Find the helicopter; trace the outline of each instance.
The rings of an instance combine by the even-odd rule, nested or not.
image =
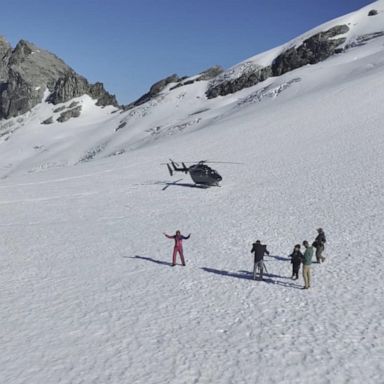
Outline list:
[[[187,167],[185,162],[181,162],[181,168],[179,164],[170,159],[170,163],[165,163],[171,176],[173,176],[173,172],[184,172],[185,174],[189,173],[192,179],[196,186],[201,186],[207,188],[213,186],[219,186],[220,181],[222,181],[222,177],[217,171],[205,164],[208,163],[228,163],[226,162],[216,162],[204,160],[198,162]],[[236,163],[229,163],[232,164],[238,164]]]

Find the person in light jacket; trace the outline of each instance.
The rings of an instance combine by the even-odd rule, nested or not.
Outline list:
[[[303,271],[304,285],[303,289],[309,289],[311,285],[311,267],[314,250],[313,246],[309,245],[308,241],[305,240],[303,243],[305,250],[303,257]]]

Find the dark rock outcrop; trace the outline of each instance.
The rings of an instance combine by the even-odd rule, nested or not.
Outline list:
[[[115,132],[116,132],[121,129],[125,127],[127,124],[127,122],[126,121],[122,121],[118,126],[118,127],[115,128]]]
[[[369,11],[368,16],[374,16],[378,14],[378,11],[374,9],[373,9]]]
[[[190,85],[198,81],[205,81],[210,80],[216,77],[225,71],[224,70],[221,66],[216,65],[202,72],[197,76],[190,78],[186,77],[180,80],[176,85],[169,89],[173,90],[177,88],[185,86]]]
[[[19,72],[9,69],[7,81],[0,84],[0,119],[19,115],[29,110],[41,100],[38,93],[25,81]]]
[[[87,93],[88,89],[88,84],[85,78],[77,75],[73,72],[69,72],[55,82],[53,91],[52,92],[47,99],[48,102],[55,104],[63,103]]]
[[[339,25],[328,30],[314,35],[307,39],[298,47],[293,47],[283,52],[275,58],[271,66],[262,67],[249,62],[243,64],[243,68],[238,69],[239,74],[234,77],[231,71],[225,72],[212,80],[206,93],[207,98],[214,98],[218,96],[223,96],[240,91],[245,88],[250,87],[273,76],[278,76],[308,64],[315,64],[328,58],[334,54],[339,52],[338,47],[345,42],[346,38],[334,38],[337,36],[348,32],[350,28],[346,25]]]
[[[49,101],[55,104],[69,100],[74,97],[87,94],[96,99],[98,105],[111,105],[118,106],[116,98],[105,91],[102,83],[91,84],[83,77],[78,74],[55,55],[24,40],[20,41],[13,50],[4,39],[0,37],[0,119],[13,117],[25,113],[43,100],[46,89],[50,91]]]
[[[55,104],[63,103],[80,96],[86,94],[90,95],[92,98],[97,100],[97,105],[102,106],[112,105],[118,107],[118,103],[114,95],[110,95],[104,88],[102,83],[89,84],[87,80],[83,77],[78,75],[74,72],[70,72],[56,81],[53,91],[48,98],[47,101]]]
[[[272,71],[270,66],[265,67],[260,67],[245,71],[237,78],[225,80],[225,76],[222,81],[218,81],[212,84],[208,89],[206,93],[207,98],[214,98],[218,96],[223,96],[237,92],[241,90],[252,86],[272,76]]]
[[[41,122],[41,124],[48,125],[53,123],[53,118],[52,116],[48,118]]]
[[[272,70],[273,76],[278,76],[308,64],[315,64],[324,60],[335,54],[338,47],[346,41],[346,38],[334,38],[336,36],[347,33],[350,28],[346,25],[339,25],[341,26],[336,26],[324,32],[321,32],[303,41],[303,42],[298,48],[290,48],[277,57],[272,64]]]
[[[91,84],[89,87],[87,94],[89,94],[93,99],[97,99],[97,101],[96,105],[101,106],[106,106],[111,105],[116,107],[120,107],[115,96],[110,94],[104,89],[104,85],[100,82],[96,82],[95,84]]]
[[[70,119],[71,118],[75,118],[80,116],[81,112],[81,106],[77,106],[77,107],[62,112],[57,120],[59,122],[64,122]]]

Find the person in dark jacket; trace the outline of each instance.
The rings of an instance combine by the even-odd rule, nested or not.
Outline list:
[[[314,241],[312,245],[316,248],[316,252],[315,254],[317,262],[318,263],[324,262],[325,261],[325,257],[322,254],[324,250],[325,246],[326,240],[325,234],[322,228],[317,228],[318,234]]]
[[[253,245],[251,252],[252,253],[254,253],[254,261],[253,278],[255,281],[256,277],[257,269],[261,270],[260,271],[260,278],[262,281],[264,269],[264,264],[263,260],[265,254],[269,255],[269,251],[267,249],[266,245],[261,244],[260,240],[257,240]]]
[[[187,236],[183,236],[179,230],[177,230],[175,235],[171,236],[164,233],[163,233],[166,237],[170,239],[174,239],[175,242],[173,251],[172,262],[172,266],[176,266],[176,256],[178,252],[183,266],[185,266],[185,262],[183,252],[182,240],[185,240],[190,238],[191,234]]]
[[[296,244],[292,253],[289,257],[291,258],[292,270],[292,279],[297,280],[300,268],[300,266],[303,261],[303,255],[301,251],[300,250],[301,247],[300,244]]]

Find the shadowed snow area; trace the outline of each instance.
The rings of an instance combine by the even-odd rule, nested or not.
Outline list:
[[[203,82],[179,88],[152,107],[145,105],[117,115],[106,109],[97,109],[86,96],[79,101],[91,111],[92,120],[80,115],[79,131],[68,121],[65,131],[60,125],[20,127],[1,146],[0,219],[1,241],[0,360],[1,382],[14,384],[69,383],[150,383],[237,383],[380,383],[384,374],[383,248],[384,240],[384,150],[383,112],[384,98],[384,37],[378,37],[365,45],[352,48],[321,63],[305,67],[234,94],[212,100],[198,100]],[[313,241],[318,227],[323,227],[327,236],[325,264],[312,264],[312,289],[302,290],[302,276],[296,281],[291,280],[290,254],[295,244],[306,240]],[[170,157],[178,161],[209,159],[245,163],[241,165],[214,164],[223,177],[222,188],[186,188],[192,182],[187,174],[172,178],[161,164]],[[256,238],[267,244],[271,255],[264,258],[268,271],[264,281],[253,281],[251,247]],[[173,242],[161,233],[173,234],[177,228],[192,238],[183,242],[187,266],[170,267]],[[33,145],[45,146],[48,150],[34,154]],[[93,161],[79,161],[89,152]],[[124,118],[128,125],[114,131]],[[186,91],[188,103],[181,102]],[[120,150],[122,156],[109,156]],[[171,183],[181,178],[180,185]]]

